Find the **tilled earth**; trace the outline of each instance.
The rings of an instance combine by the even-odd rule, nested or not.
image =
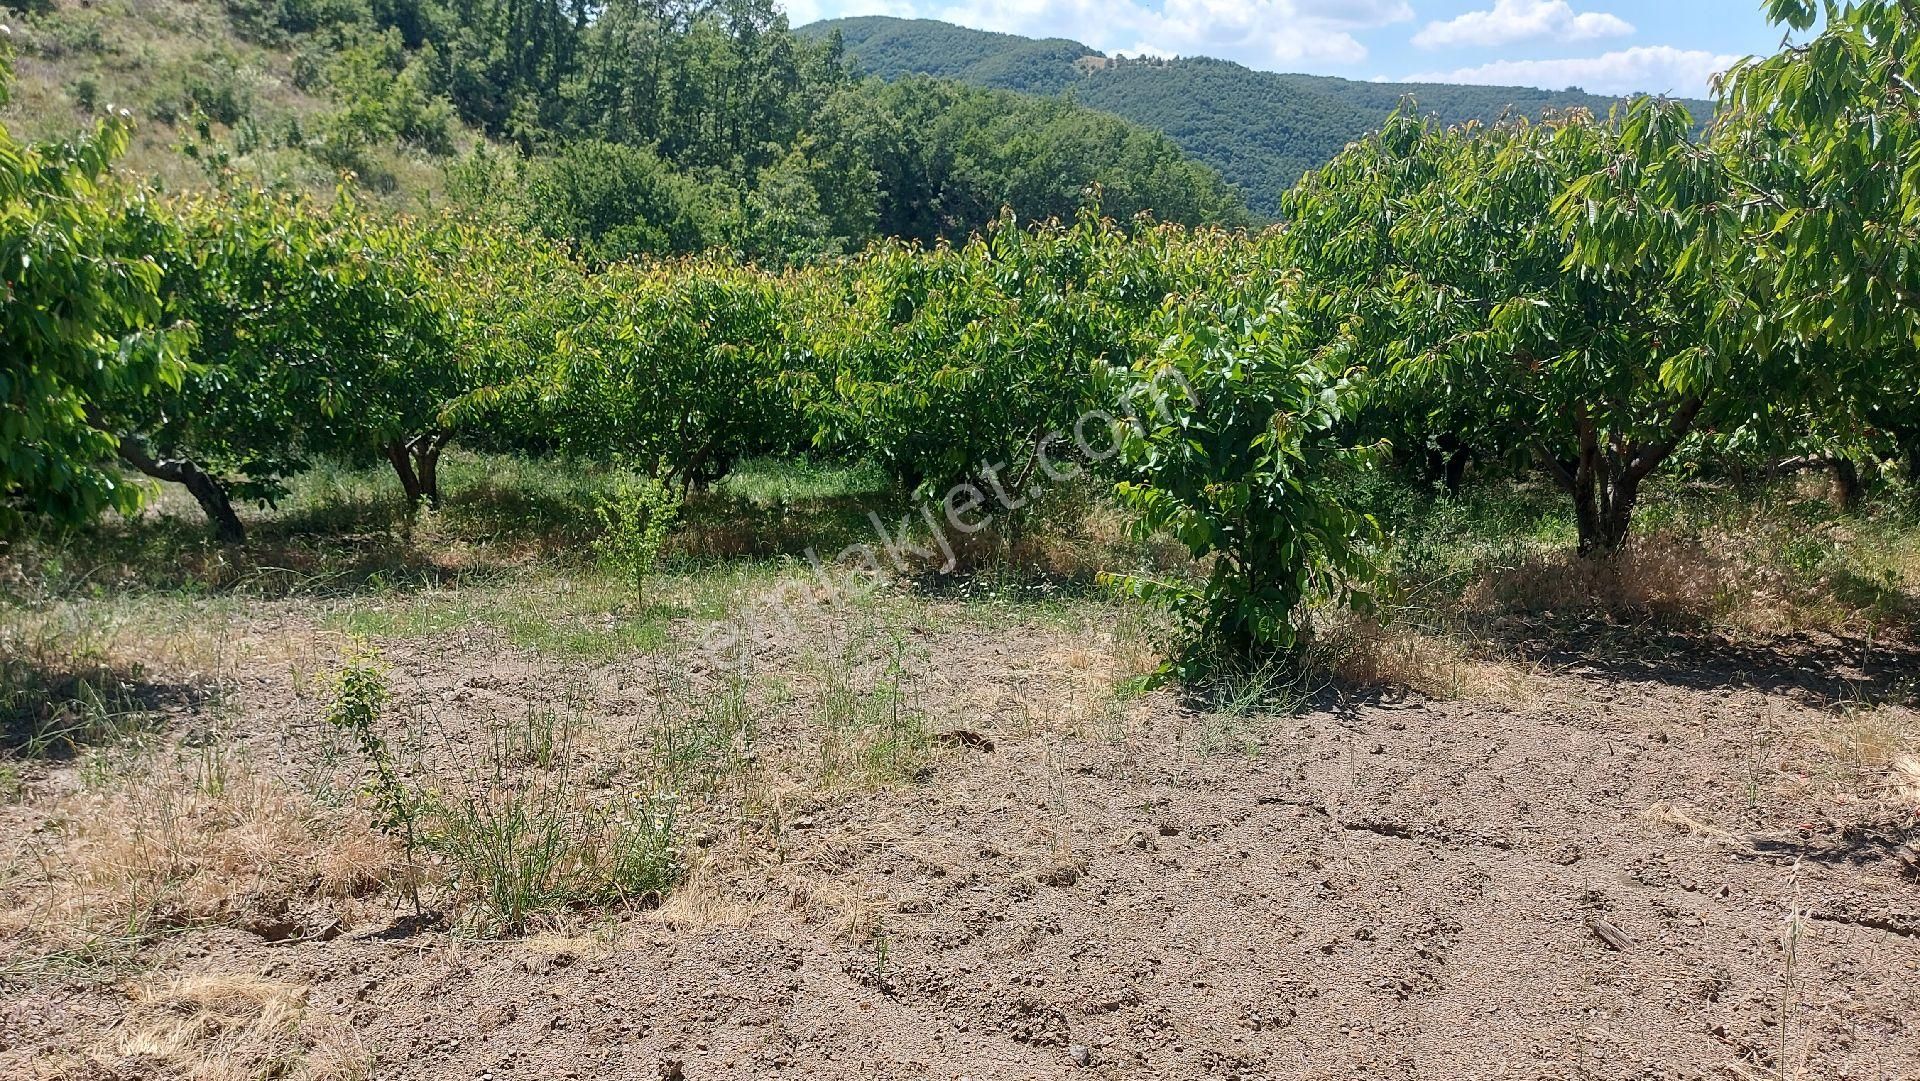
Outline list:
[[[789,824],[779,864],[745,862],[706,880],[720,916],[698,920],[671,905],[577,938],[486,941],[374,922],[326,940],[273,942],[231,926],[166,937],[142,959],[149,976],[240,971],[305,988],[305,1015],[347,1026],[371,1055],[376,1078],[1696,1078],[1920,1078],[1920,885],[1907,866],[1920,826],[1876,774],[1833,785],[1808,741],[1843,712],[1820,697],[1708,672],[1684,681],[1573,663],[1537,674],[1512,702],[1357,699],[1280,717],[1203,716],[1157,694],[1140,701],[1124,729],[1071,735],[982,715],[943,718],[968,733],[915,783],[822,801]],[[0,1075],[147,1077],[170,1073],[112,1048],[129,1009],[124,985],[41,975],[0,989]],[[1018,694],[1063,647],[1054,631],[1019,625],[931,642],[932,668],[951,655],[977,690],[999,682]],[[837,916],[794,898],[794,885],[840,901]],[[264,725],[285,706],[239,706]]]

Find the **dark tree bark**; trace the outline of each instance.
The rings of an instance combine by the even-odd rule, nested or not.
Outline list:
[[[397,440],[388,443],[383,449],[384,454],[399,479],[409,515],[417,510],[422,499],[420,482],[414,467],[408,442]]]
[[[218,539],[226,543],[242,543],[245,539],[245,527],[237,515],[223,484],[187,458],[155,458],[140,440],[132,436],[120,436],[118,448],[119,457],[142,474],[160,480],[183,485],[195,498],[213,526]]]
[[[1851,459],[1841,455],[1833,455],[1828,462],[1831,484],[1831,497],[1834,507],[1843,512],[1850,512],[1859,508],[1863,498],[1863,488],[1857,464]]]
[[[1444,434],[1436,438],[1434,447],[1429,448],[1427,465],[1429,480],[1442,480],[1449,497],[1458,497],[1464,478],[1464,472],[1472,457],[1471,449],[1455,435]]]
[[[387,443],[382,452],[392,466],[401,484],[409,514],[416,513],[423,502],[436,511],[441,506],[441,495],[437,477],[437,466],[441,453],[451,439],[451,433],[437,431]]]
[[[1603,557],[1619,552],[1628,541],[1642,483],[1674,451],[1691,428],[1704,402],[1696,398],[1683,401],[1676,411],[1663,438],[1649,444],[1634,443],[1618,436],[1606,441],[1584,406],[1571,411],[1577,438],[1576,458],[1568,461],[1558,459],[1536,444],[1535,455],[1565,493],[1571,496],[1575,506],[1579,554],[1586,557]]]
[[[437,473],[437,466],[441,453],[451,439],[451,433],[435,432],[414,447],[415,470],[422,493],[430,508],[437,510],[441,507],[441,494]]]

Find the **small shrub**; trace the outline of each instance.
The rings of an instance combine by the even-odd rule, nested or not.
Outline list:
[[[647,580],[655,570],[661,551],[681,509],[681,496],[650,477],[619,481],[613,493],[603,498],[597,510],[604,531],[593,547],[604,565],[631,583],[636,600],[644,602]]]
[[[1137,419],[1119,424],[1121,481],[1115,489],[1119,501],[1138,514],[1137,530],[1142,539],[1164,529],[1210,566],[1201,580],[1121,577],[1134,594],[1168,607],[1185,626],[1185,643],[1170,672],[1189,682],[1209,680],[1226,671],[1299,661],[1310,636],[1309,606],[1316,602],[1367,608],[1378,525],[1351,508],[1344,484],[1370,460],[1341,442],[1335,429],[1355,388],[1344,375],[1325,369],[1296,334],[1282,295],[1183,312],[1159,354],[1136,366],[1118,388],[1124,411]]]
[[[100,101],[100,86],[98,80],[90,76],[80,76],[69,87],[69,92],[77,106],[84,111],[91,114],[99,111]]]
[[[28,47],[46,59],[57,59],[74,54],[100,55],[108,51],[101,17],[98,13],[85,11],[56,12],[50,0],[26,0],[24,8],[28,14],[37,14],[43,16],[30,22],[28,27],[33,31]],[[16,2],[5,6],[21,6]]]
[[[679,875],[673,794],[647,789],[603,796],[576,774],[571,722],[550,711],[532,711],[518,721],[491,725],[484,762],[461,773],[401,768],[380,730],[391,692],[377,656],[358,647],[336,677],[327,719],[333,728],[351,736],[366,767],[365,794],[374,807],[375,825],[405,847],[410,866],[417,869],[416,853],[435,855],[455,896],[474,905],[474,923],[510,936],[525,933],[540,915],[599,904],[656,902]],[[415,874],[407,879],[416,913],[421,909]]]
[[[230,126],[252,113],[258,73],[231,55],[210,51],[201,53],[163,77],[153,97],[152,114],[163,123],[174,124],[185,118],[198,115],[208,121]]]
[[[333,682],[333,698],[325,718],[331,727],[353,739],[367,770],[363,790],[375,806],[374,825],[402,845],[409,867],[417,868],[422,839],[420,821],[430,806],[430,798],[403,778],[393,755],[378,729],[386,709],[389,693],[387,678],[376,654],[357,646]],[[416,876],[408,875],[409,897],[418,915],[420,904]]]

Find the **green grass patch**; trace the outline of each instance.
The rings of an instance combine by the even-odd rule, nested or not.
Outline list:
[[[760,507],[883,495],[891,490],[890,481],[878,465],[870,462],[844,463],[821,462],[808,458],[791,459],[763,457],[742,461],[714,487],[717,492],[741,499]]]
[[[670,621],[684,610],[672,604],[632,605],[613,584],[594,578],[578,579],[545,577],[506,589],[481,589],[389,596],[369,601],[357,600],[327,615],[325,622],[332,629],[368,639],[428,639],[479,626],[501,634],[512,646],[559,658],[603,663],[627,654],[656,652],[668,643]]]

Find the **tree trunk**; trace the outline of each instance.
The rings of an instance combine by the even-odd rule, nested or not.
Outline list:
[[[1755,483],[1755,479],[1753,473],[1744,462],[1736,458],[1731,458],[1723,461],[1723,466],[1728,478],[1739,492],[1746,493],[1751,492]]]
[[[441,498],[437,475],[438,459],[451,438],[451,433],[436,431],[392,441],[383,448],[383,454],[392,466],[400,482],[410,516],[416,513],[423,501],[432,509],[439,510]]]
[[[1463,486],[1464,472],[1471,458],[1471,450],[1463,445],[1456,445],[1447,457],[1444,475],[1446,491],[1450,497],[1458,497]]]
[[[1843,455],[1827,453],[1792,457],[1769,463],[1766,470],[1769,480],[1776,482],[1784,476],[1812,470],[1824,470],[1829,476],[1829,499],[1835,509],[1845,512],[1857,509],[1862,500],[1865,488],[1862,482],[1858,463]]]
[[[1920,500],[1920,431],[1896,432],[1896,440],[1899,456],[1904,469],[1910,496]]]
[[[449,433],[436,432],[414,439],[412,447],[416,479],[421,494],[431,509],[438,510],[441,505],[441,495],[437,474],[438,459],[451,437]]]
[[[1448,435],[1437,438],[1435,445],[1428,449],[1426,466],[1428,482],[1442,481],[1449,497],[1458,497],[1464,478],[1464,471],[1471,458],[1471,451],[1455,437]]]
[[[118,451],[120,458],[142,474],[163,481],[181,484],[193,495],[214,528],[217,538],[224,543],[239,543],[245,541],[245,528],[235,511],[224,487],[219,480],[203,471],[193,461],[183,458],[156,459],[136,437],[122,436],[119,441]]]
[[[1862,501],[1863,489],[1857,465],[1853,460],[1841,455],[1834,455],[1828,461],[1831,483],[1831,501],[1836,509],[1843,512],[1850,512],[1857,509]]]
[[[1639,496],[1640,477],[1617,455],[1596,445],[1582,447],[1581,453],[1572,466],[1573,481],[1568,490],[1575,504],[1579,554],[1584,557],[1609,556],[1624,548],[1631,530],[1632,514]]]
[[[388,443],[384,449],[384,455],[392,466],[401,484],[409,518],[418,510],[422,497],[421,482],[415,470],[413,456],[408,442],[396,440]]]
[[[1536,456],[1574,503],[1580,556],[1603,557],[1618,553],[1627,543],[1642,484],[1648,475],[1671,455],[1691,427],[1703,403],[1698,399],[1688,399],[1678,407],[1664,439],[1648,445],[1634,444],[1618,436],[1606,441],[1583,407],[1572,411],[1577,438],[1577,457],[1565,462],[1551,455],[1543,446],[1535,445]]]
[[[1575,507],[1579,554],[1584,557],[1603,557],[1616,553],[1625,547],[1631,531],[1632,517],[1639,495],[1641,477],[1609,453],[1603,452],[1583,456],[1571,465],[1572,484],[1562,486],[1572,497]]]

